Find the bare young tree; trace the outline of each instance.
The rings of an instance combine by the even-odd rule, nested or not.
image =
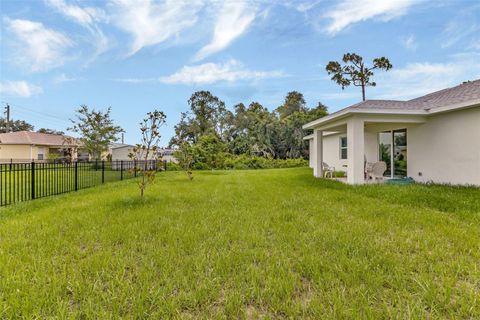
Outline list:
[[[144,198],[144,193],[148,185],[153,183],[155,179],[156,167],[156,160],[158,160],[158,154],[157,150],[161,137],[159,132],[159,128],[166,124],[166,115],[161,111],[155,110],[155,111],[147,113],[147,115],[140,124],[141,138],[141,143],[136,145],[133,150],[128,156],[139,164],[134,166],[133,170],[140,173],[140,178],[138,181],[138,185],[141,197]]]
[[[186,174],[189,180],[193,180],[193,175],[192,168],[194,161],[194,157],[192,147],[188,142],[184,142],[179,145],[179,149],[175,152],[175,157],[177,160],[179,165],[183,170]]]
[[[376,82],[370,81],[370,77],[374,76],[373,70],[380,69],[387,71],[391,69],[392,65],[386,57],[375,58],[373,61],[373,67],[366,67],[362,57],[354,53],[346,53],[343,57],[344,66],[336,61],[330,61],[325,68],[329,75],[333,75],[331,79],[341,86],[343,89],[351,84],[362,87],[362,97],[365,102],[365,86],[376,86]]]

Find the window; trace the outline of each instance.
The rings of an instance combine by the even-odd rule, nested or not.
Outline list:
[[[340,137],[340,159],[347,159],[347,137]]]
[[[44,160],[44,148],[42,147],[38,147],[37,158],[39,160]]]

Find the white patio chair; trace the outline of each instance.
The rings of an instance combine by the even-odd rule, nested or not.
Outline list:
[[[327,177],[330,176],[330,178],[334,178],[335,172],[335,168],[328,165],[327,163],[323,162],[322,164],[323,170],[323,174],[325,178],[329,178]]]
[[[374,163],[370,162],[365,162],[365,179],[368,180],[370,179],[370,175],[372,171],[372,168]]]
[[[378,161],[372,165],[371,170],[368,174],[368,177],[372,179],[374,182],[378,179],[383,181],[384,177],[384,174],[387,169],[387,166],[385,162],[383,161]]]

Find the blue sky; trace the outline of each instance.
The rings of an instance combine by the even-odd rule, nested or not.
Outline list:
[[[340,60],[344,52],[356,52],[369,61],[378,56],[387,56],[393,65],[393,70],[376,74],[377,87],[367,89],[367,99],[407,99],[480,77],[480,4],[476,1],[367,0],[311,1],[174,0],[170,1],[140,1],[120,0],[102,1],[46,0],[26,1],[0,0],[1,30],[0,85],[1,107],[10,102],[13,118],[28,120],[37,128],[44,127],[65,130],[74,114],[74,109],[82,104],[101,109],[111,106],[114,120],[126,130],[126,143],[135,143],[138,139],[138,123],[147,112],[156,108],[167,112],[167,125],[162,131],[162,144],[167,144],[181,113],[188,110],[187,100],[195,90],[209,90],[226,102],[229,109],[240,102],[258,101],[271,110],[281,104],[286,93],[295,89],[303,93],[310,107],[322,101],[332,112],[361,100],[361,91],[354,87],[343,90],[330,80],[323,67],[331,60]]]

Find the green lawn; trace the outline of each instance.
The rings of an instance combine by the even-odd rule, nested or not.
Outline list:
[[[300,318],[437,318],[480,319],[480,189],[431,186],[348,186],[336,182],[314,179],[308,168],[274,170],[199,172],[191,183],[182,172],[158,173],[156,185],[149,189],[145,201],[139,201],[135,180],[111,183],[73,193],[18,204],[0,209],[0,318],[144,318]]]

